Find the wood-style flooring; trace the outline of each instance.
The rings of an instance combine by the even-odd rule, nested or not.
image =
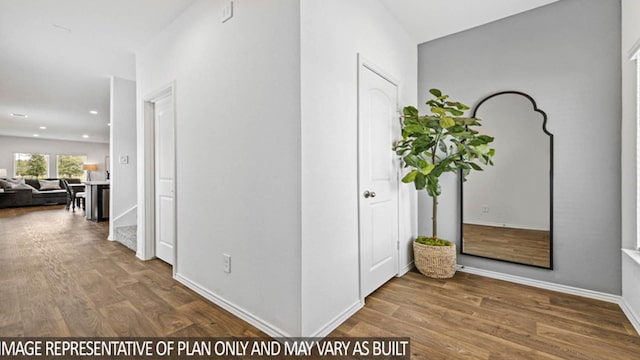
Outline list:
[[[464,234],[464,242],[463,250],[465,254],[471,254],[491,258],[544,267],[550,267],[550,242],[549,231],[544,231],[488,226],[469,224],[464,224],[463,228]]]
[[[414,270],[402,277],[394,279],[383,286],[366,299],[366,306],[337,329],[331,336],[399,336],[411,338],[412,359],[603,359],[640,359],[640,338],[617,305],[609,303],[458,272],[452,279],[438,280],[425,277]]]
[[[70,212],[61,207],[51,207],[8,209],[0,210],[0,337],[20,336],[39,337],[151,337],[163,336],[190,337],[266,336],[262,332],[209,302],[173,279],[171,267],[160,260],[142,261],[136,258],[134,252],[119,243],[108,241],[108,222],[97,223],[85,220],[82,211]]]
[[[160,261],[139,261],[131,250],[117,243],[107,241],[107,223],[96,223],[84,220],[81,212],[71,213],[60,207],[0,210],[0,337],[23,336],[81,336],[142,337],[171,336],[192,337],[265,336],[262,332],[204,299],[171,278],[171,267]],[[374,336],[411,337],[412,359],[640,359],[640,339],[617,305],[458,272],[453,279],[441,280],[430,279],[411,271],[401,278],[393,279],[366,299],[366,306],[334,331],[331,336],[365,337]]]

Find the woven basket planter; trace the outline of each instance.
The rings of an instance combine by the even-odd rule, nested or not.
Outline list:
[[[442,279],[453,277],[455,273],[456,259],[456,248],[455,244],[448,246],[433,246],[421,244],[414,241],[413,243],[414,257],[414,263],[419,272],[428,277]]]

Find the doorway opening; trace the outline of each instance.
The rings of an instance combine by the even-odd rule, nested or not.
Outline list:
[[[176,271],[176,256],[177,252],[176,231],[176,181],[175,110],[175,84],[172,83],[144,98],[144,156],[142,170],[144,205],[139,212],[139,219],[144,219],[144,226],[138,229],[139,236],[143,241],[144,246],[139,251],[138,257],[145,259],[158,258],[173,266],[174,276]]]

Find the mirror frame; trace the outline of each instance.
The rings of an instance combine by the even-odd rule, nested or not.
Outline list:
[[[485,256],[466,253],[464,251],[464,181],[461,171],[459,175],[460,207],[460,254],[522,265],[551,270],[554,268],[553,235],[553,203],[554,195],[553,184],[554,162],[553,160],[554,148],[553,134],[547,130],[547,115],[543,110],[539,109],[534,99],[529,95],[523,92],[510,90],[494,93],[484,98],[474,106],[471,117],[475,117],[481,105],[492,98],[502,95],[510,94],[523,96],[531,102],[534,111],[542,115],[543,118],[542,129],[545,134],[549,136],[550,156],[549,163],[550,167],[549,172],[549,200],[550,204],[549,211],[550,220],[549,227],[549,267],[544,266],[535,265]]]

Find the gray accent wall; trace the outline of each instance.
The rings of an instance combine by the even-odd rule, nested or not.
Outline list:
[[[554,270],[546,270],[463,255],[457,261],[462,265],[617,295],[621,294],[621,199],[620,190],[621,90],[620,1],[582,0],[563,0],[558,2],[489,24],[419,45],[419,60],[418,97],[423,104],[431,87],[440,88],[457,100],[472,106],[486,96],[499,91],[518,90],[531,95],[548,116],[548,130],[554,134]],[[443,182],[439,223],[441,237],[460,242],[458,181],[456,176],[447,176]],[[429,225],[431,200],[424,194],[420,194],[419,207],[420,233],[430,232]]]

